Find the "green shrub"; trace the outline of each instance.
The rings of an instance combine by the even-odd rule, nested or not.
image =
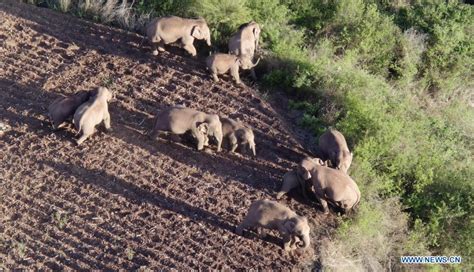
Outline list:
[[[422,68],[422,74],[427,80],[432,91],[445,93],[447,95],[451,95],[454,90],[460,87],[472,80],[473,61],[472,63],[473,54],[474,38],[472,34],[472,26],[474,22],[472,13],[473,7],[469,5],[461,4],[456,1],[419,1],[415,5],[406,11],[406,20],[409,25],[416,27],[429,35],[428,46]]]

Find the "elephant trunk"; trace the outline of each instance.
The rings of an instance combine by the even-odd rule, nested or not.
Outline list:
[[[253,68],[258,65],[259,62],[261,58],[260,59],[260,56],[254,64],[252,64],[251,68]]]
[[[309,235],[304,235],[306,236],[301,236],[300,238],[302,242],[302,243],[299,244],[301,248],[305,248],[309,247],[310,243],[310,240]]]

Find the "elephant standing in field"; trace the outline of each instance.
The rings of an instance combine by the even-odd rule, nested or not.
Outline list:
[[[232,35],[229,41],[228,45],[229,53],[245,58],[252,60],[258,47],[260,35],[261,30],[259,24],[253,21],[249,22],[240,26],[238,31]],[[251,72],[252,78],[256,79],[255,71],[254,71],[252,66]]]
[[[197,149],[201,151],[208,142],[208,136],[213,136],[217,142],[217,151],[221,151],[221,146],[223,137],[222,130],[222,125],[218,116],[214,114],[209,114],[189,108],[179,106],[175,106],[160,111],[156,115],[153,128],[150,134],[152,138],[156,137],[159,131],[167,131],[177,135],[182,135],[189,131],[190,131],[193,138],[197,140]]]
[[[251,59],[244,56],[239,56],[228,54],[217,53],[210,56],[206,58],[206,64],[208,69],[211,73],[215,82],[219,82],[218,75],[220,74],[224,74],[230,71],[230,73],[237,84],[241,84],[239,73],[239,68],[246,70],[251,69],[257,65],[260,59],[258,59],[256,63],[252,63]]]
[[[57,129],[67,120],[72,117],[79,106],[87,101],[91,96],[95,95],[95,93],[90,91],[80,91],[71,96],[58,98],[59,99],[54,100],[52,104],[48,108],[48,115],[50,119],[53,129]]]
[[[82,135],[77,141],[78,146],[87,139],[91,135],[95,132],[95,126],[99,124],[103,121],[106,129],[109,130],[111,129],[110,120],[110,115],[108,109],[108,103],[112,98],[112,94],[107,88],[103,87],[99,87],[95,96],[87,102],[83,104],[78,108],[74,114],[73,122],[79,134],[82,131]]]
[[[283,248],[287,251],[293,250],[297,247],[308,248],[310,244],[310,228],[306,217],[297,215],[296,213],[289,208],[277,202],[268,200],[259,200],[253,203],[252,203],[246,216],[239,226],[238,225],[235,232],[239,235],[243,235],[243,230],[256,228],[258,233],[263,237],[261,228],[274,229],[279,231],[283,238]]]
[[[314,192],[321,204],[325,214],[329,213],[327,201],[328,201],[341,208],[347,213],[356,206],[357,206],[360,201],[361,194],[357,185],[347,174],[340,170],[334,169],[327,167],[321,159],[317,158],[311,158],[307,157],[298,165],[297,174],[305,180],[312,180]]]
[[[349,150],[347,143],[343,134],[338,131],[334,129],[328,129],[319,137],[319,141],[318,145],[325,158],[331,161],[332,165],[337,169],[347,173],[348,170],[351,164],[353,155]]]
[[[222,130],[224,139],[230,145],[231,152],[235,152],[235,151],[239,145],[241,148],[246,147],[252,152],[253,156],[256,156],[256,147],[253,130],[242,122],[233,120],[229,118],[221,118],[222,126]]]
[[[146,34],[149,41],[153,46],[153,55],[158,55],[158,51],[165,51],[164,45],[176,42],[176,41],[181,40],[185,50],[193,56],[196,56],[197,52],[193,44],[194,39],[202,40],[206,40],[208,46],[211,46],[210,30],[206,22],[203,18],[194,19],[190,19],[173,16],[156,18],[149,23],[146,29]]]

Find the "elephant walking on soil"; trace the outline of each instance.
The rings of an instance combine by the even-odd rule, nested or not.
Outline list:
[[[357,184],[347,174],[340,170],[334,169],[327,167],[321,159],[317,158],[309,158],[309,157],[302,160],[297,169],[298,175],[302,177],[305,180],[312,180],[314,192],[321,204],[325,213],[329,213],[328,205],[328,201],[341,208],[347,213],[348,212],[359,204],[361,195]]]
[[[165,51],[164,45],[176,42],[180,40],[183,45],[185,50],[193,56],[197,54],[196,49],[193,44],[195,39],[202,40],[206,40],[208,46],[211,46],[210,30],[206,22],[203,18],[194,19],[190,19],[173,16],[156,18],[149,23],[146,29],[146,34],[149,41],[153,46],[153,55],[158,55],[158,51]]]
[[[162,109],[156,115],[153,128],[150,134],[150,137],[155,138],[160,131],[170,132],[177,135],[182,135],[189,131],[190,131],[192,136],[197,142],[197,149],[202,150],[206,144],[207,145],[209,136],[213,136],[217,142],[217,151],[221,151],[222,137],[223,139],[222,128],[222,124],[217,114],[209,114],[189,108],[178,106]]]
[[[283,239],[283,247],[287,252],[296,249],[297,247],[308,248],[310,244],[310,228],[306,217],[297,215],[296,213],[289,208],[277,202],[269,200],[259,200],[253,203],[252,203],[246,216],[239,226],[238,225],[235,232],[239,235],[243,235],[243,229],[257,229],[257,232],[263,236],[262,230],[261,228],[273,229],[278,230]]]

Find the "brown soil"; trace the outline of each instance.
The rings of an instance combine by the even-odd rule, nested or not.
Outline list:
[[[142,36],[88,22],[53,11],[11,1],[1,1],[0,6],[0,120],[8,129],[0,137],[0,269],[33,268],[86,270],[97,269],[105,270],[150,268],[276,269],[291,268],[317,260],[319,241],[334,228],[334,219],[325,217],[313,204],[289,198],[281,201],[309,218],[313,229],[312,250],[288,254],[279,247],[280,240],[275,232],[263,241],[252,234],[241,237],[233,233],[235,225],[239,223],[251,202],[258,199],[271,198],[279,188],[282,175],[305,155],[304,149],[310,148],[310,138],[295,129],[294,122],[283,110],[286,102],[280,97],[275,101],[266,101],[251,87],[236,88],[228,77],[217,84],[211,81],[200,59],[192,59],[178,48],[154,58],[147,46],[139,47]],[[205,111],[239,118],[255,128],[258,158],[226,152],[216,153],[214,149],[198,153],[191,144],[176,142],[161,138],[150,140],[145,135],[150,128],[152,115],[162,106],[181,104]],[[116,94],[116,99],[110,104],[113,132],[105,133],[103,128],[79,147],[74,144],[75,132],[71,126],[53,133],[46,116],[47,106],[57,97],[98,86],[107,84]]]

